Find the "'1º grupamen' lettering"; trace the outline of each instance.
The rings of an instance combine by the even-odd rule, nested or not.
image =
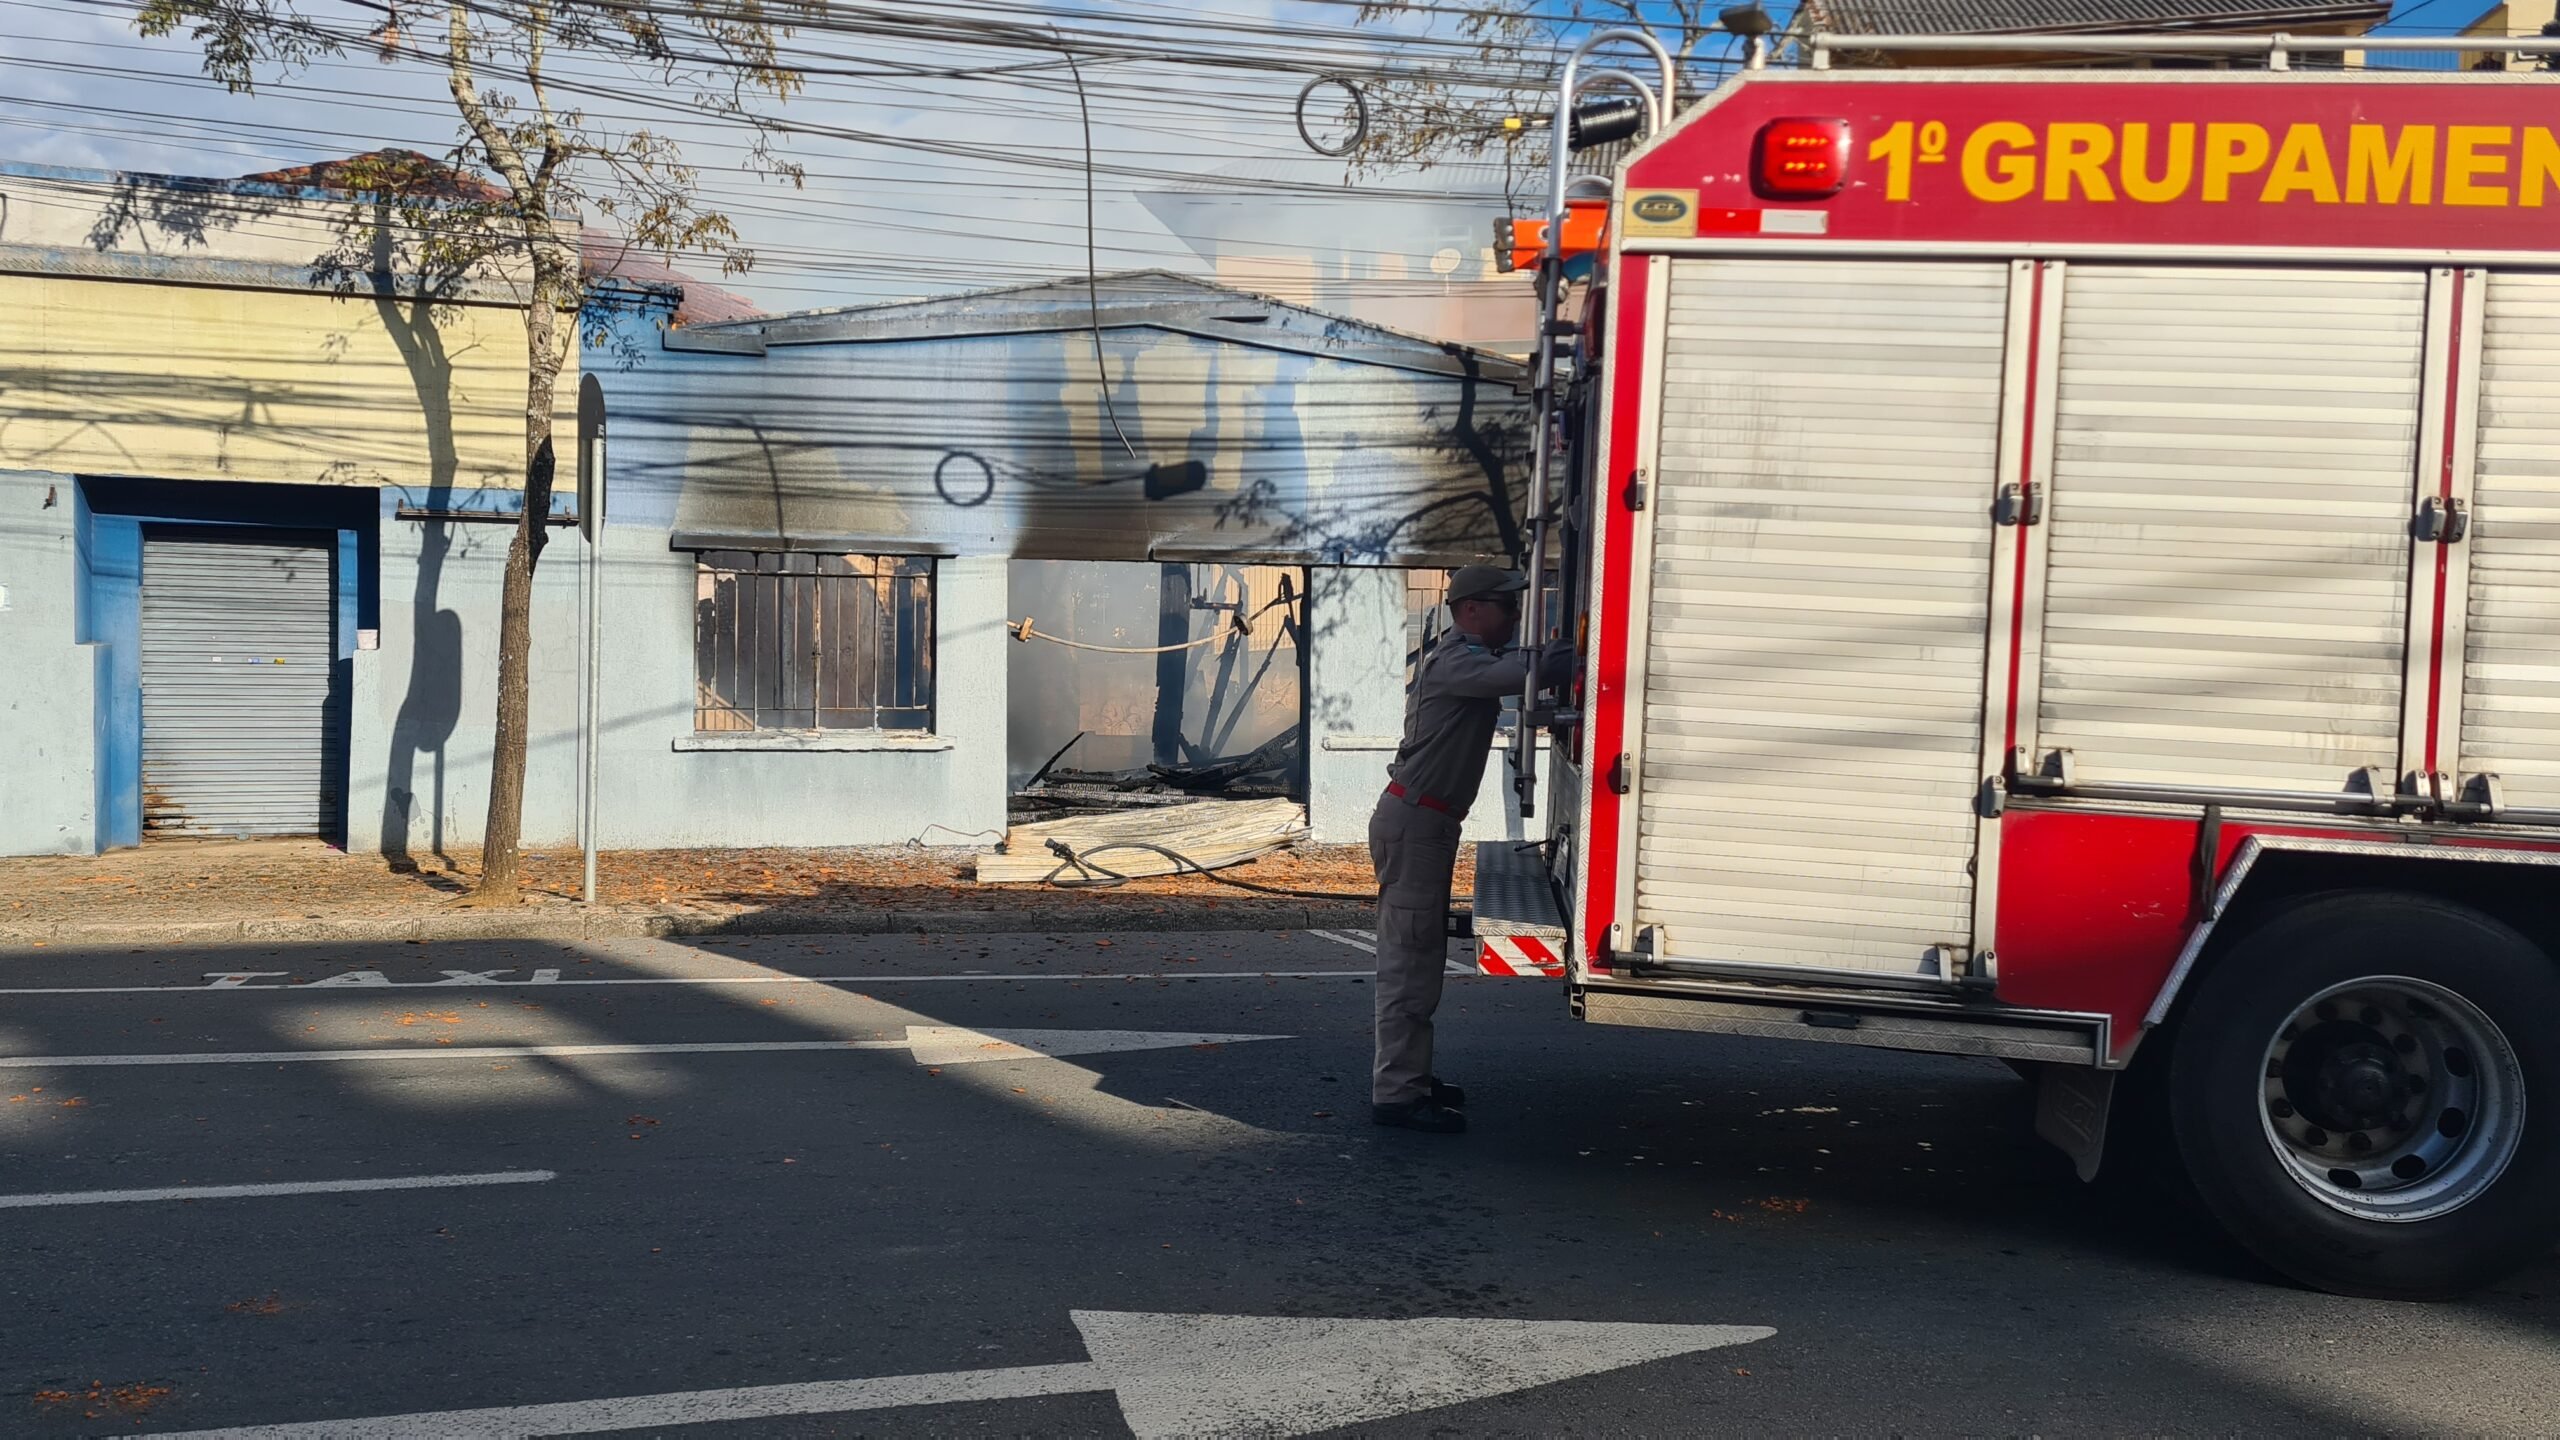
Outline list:
[[[2369,205],[2538,206],[2560,191],[2560,137],[2549,127],[2295,123],[2281,128],[2243,122],[2048,122],[2039,128],[2010,120],[1984,123],[1950,146],[1944,125],[1900,121],[1870,143],[1866,158],[1885,164],[1884,187],[1888,201],[1911,200],[1916,166],[1943,163],[1953,148],[1962,185],[1972,198],[1994,204],[2026,200],[2160,204],[2184,201]]]

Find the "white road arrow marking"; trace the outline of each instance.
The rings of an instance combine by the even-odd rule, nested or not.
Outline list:
[[[1291,1038],[1274,1035],[1106,1030],[1001,1029],[981,1031],[955,1027],[910,1025],[901,1040],[626,1043],[495,1046],[396,1046],[330,1050],[45,1056],[0,1056],[0,1070],[329,1062],[503,1060],[597,1056],[908,1050],[919,1064],[935,1066],[1150,1049],[1195,1047]]]
[[[1097,1367],[1109,1377],[1125,1419],[1140,1440],[1201,1435],[1295,1436],[1497,1396],[1678,1355],[1753,1342],[1776,1334],[1768,1327],[1472,1319],[1352,1320],[1077,1312],[1072,1316]]]
[[[1205,1435],[1291,1437],[1498,1396],[1636,1364],[1764,1339],[1776,1333],[1767,1327],[1464,1319],[1350,1320],[1079,1311],[1071,1315],[1093,1359],[1080,1363],[704,1391],[190,1432],[220,1440],[492,1440],[729,1422],[773,1417],[1108,1391],[1139,1440]]]

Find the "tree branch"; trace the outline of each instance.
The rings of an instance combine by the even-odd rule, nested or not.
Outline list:
[[[537,204],[539,197],[518,147],[490,112],[472,77],[474,40],[470,28],[467,0],[449,0],[448,85],[462,116],[490,163],[515,192],[519,207]]]
[[[566,156],[569,146],[563,135],[549,97],[543,69],[552,21],[552,8],[547,0],[538,0],[530,6],[527,22],[528,38],[527,79],[536,107],[543,143],[543,156],[533,183],[547,192],[551,180]]]

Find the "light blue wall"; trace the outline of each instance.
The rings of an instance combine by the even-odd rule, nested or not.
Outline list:
[[[1318,843],[1365,843],[1369,817],[1386,783],[1386,770],[1402,733],[1405,700],[1406,576],[1403,570],[1329,567],[1310,571],[1310,823]],[[1544,821],[1523,824],[1512,787],[1505,743],[1500,739],[1462,832],[1468,840],[1542,836]]]
[[[399,509],[482,509],[494,515],[522,507],[518,492],[390,489],[381,495],[379,643],[353,652],[348,848],[417,860],[478,848],[485,832],[495,708],[497,640],[505,559],[513,524],[400,518]],[[535,573],[528,752],[521,839],[533,849],[574,844],[580,625],[579,547],[573,530],[555,528]]]
[[[98,842],[103,849],[138,844],[141,838],[140,767],[141,725],[140,638],[141,521],[127,516],[88,514],[82,639],[96,646],[99,659],[96,766]]]
[[[930,737],[834,737],[815,743],[864,748],[810,749],[791,736],[698,737],[693,733],[695,558],[668,548],[666,531],[639,520],[608,525],[605,554],[607,634],[600,692],[605,701],[598,831],[608,847],[814,846],[987,841],[1006,823],[1006,562],[996,557],[941,560],[936,566],[936,717]],[[705,744],[772,744],[770,749],[695,749]]]
[[[650,421],[705,367],[740,363],[728,357],[674,354],[659,349],[656,314],[625,311],[611,344],[589,347],[585,362],[607,391],[609,434],[598,834],[608,848],[809,846],[986,841],[1005,824],[1007,567],[1001,556],[940,560],[936,568],[936,719],[932,735],[919,737],[698,737],[693,733],[696,558],[669,545],[688,457],[682,432]],[[527,834],[574,838],[581,622],[576,587],[586,547],[570,529],[549,550],[540,575],[554,588],[536,628],[538,743],[528,781]],[[485,736],[486,703],[475,694],[464,703],[464,728]],[[405,594],[386,539],[386,613]],[[495,623],[492,614],[466,617],[465,634]]]
[[[0,670],[9,680],[0,690],[0,811],[0,854],[92,853],[97,847],[96,710],[100,666],[97,648],[81,641],[80,510],[76,484],[59,474],[0,471],[0,585],[7,593],[0,605]]]

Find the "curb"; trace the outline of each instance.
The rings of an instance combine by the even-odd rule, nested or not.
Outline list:
[[[55,947],[205,946],[518,940],[549,941],[775,935],[992,934],[1297,930],[1338,927],[1368,929],[1376,923],[1374,907],[1348,904],[1282,905],[1248,911],[1235,901],[1218,907],[1135,911],[1073,910],[1050,914],[939,910],[880,911],[846,915],[802,915],[777,910],[724,915],[685,911],[542,907],[516,911],[440,911],[424,915],[227,921],[67,922],[0,925],[0,949]]]

